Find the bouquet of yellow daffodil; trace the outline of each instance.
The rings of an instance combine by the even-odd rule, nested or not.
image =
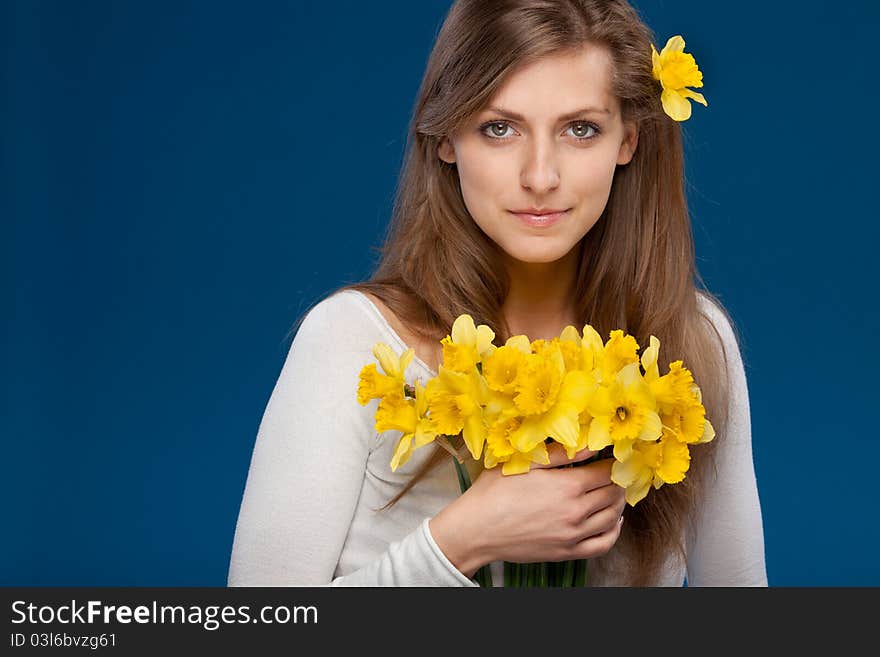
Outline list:
[[[411,386],[403,375],[415,352],[409,348],[399,357],[387,344],[377,343],[372,350],[383,372],[370,363],[360,371],[357,398],[362,406],[379,397],[375,420],[376,431],[402,431],[390,465],[393,471],[406,462],[416,448],[435,442],[452,453],[463,493],[471,482],[451,439],[460,435],[470,455],[488,469],[501,465],[504,476],[528,472],[532,463],[549,464],[548,442],[560,443],[570,459],[583,448],[613,450],[612,481],[625,489],[626,502],[633,506],[646,496],[650,488],[683,481],[690,462],[689,445],[711,441],[715,432],[705,413],[699,388],[681,360],[670,363],[667,374],[658,372],[659,341],[655,336],[639,358],[636,339],[620,330],[612,330],[606,343],[589,324],[580,331],[568,325],[557,338],[531,341],[524,335],[513,336],[501,347],[493,345],[494,331],[465,314],[455,320],[451,334],[442,339],[443,361],[436,376],[423,385],[419,379]],[[586,562],[564,564],[505,564],[505,586],[583,584]],[[486,566],[476,576],[481,585],[492,586]]]

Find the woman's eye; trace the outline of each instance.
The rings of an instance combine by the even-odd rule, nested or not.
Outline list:
[[[509,125],[505,123],[501,122],[494,122],[488,124],[484,127],[484,131],[489,129],[490,133],[490,136],[503,139],[507,137],[506,131],[509,129]]]
[[[573,131],[574,136],[580,139],[588,139],[594,137],[597,132],[596,128],[592,124],[583,122],[572,123],[570,127]]]

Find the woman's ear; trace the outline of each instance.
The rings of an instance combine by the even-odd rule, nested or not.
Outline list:
[[[632,159],[636,151],[638,143],[638,126],[636,122],[632,121],[628,121],[624,123],[624,137],[621,144],[618,155],[617,164],[622,165],[628,164]]]
[[[444,137],[438,147],[437,152],[439,158],[445,162],[451,164],[455,163],[456,159],[455,156],[455,152],[448,138]]]

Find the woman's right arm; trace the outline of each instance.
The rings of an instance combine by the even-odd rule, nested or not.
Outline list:
[[[310,310],[298,330],[263,415],[256,438],[235,531],[227,581],[229,586],[476,586],[456,569],[437,547],[427,529],[427,518],[400,541],[391,543],[379,558],[353,573],[336,577],[336,568],[346,540],[364,480],[367,457],[376,437],[374,426],[375,401],[364,407],[356,402],[355,391],[360,368],[371,359],[373,339],[370,324],[344,294],[325,299]]]

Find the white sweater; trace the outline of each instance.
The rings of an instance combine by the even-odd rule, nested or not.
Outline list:
[[[378,510],[398,492],[434,447],[417,448],[408,462],[394,473],[389,466],[400,432],[375,432],[374,419],[378,399],[362,407],[355,399],[359,372],[364,365],[375,361],[371,347],[383,341],[401,354],[407,347],[369,298],[359,292],[348,289],[325,298],[307,313],[294,339],[259,426],[234,537],[228,576],[228,586],[477,586],[455,568],[439,548],[428,530],[428,520],[461,494],[452,461],[433,470],[387,511]],[[749,402],[743,363],[730,326],[716,307],[699,294],[702,305],[724,339],[730,361],[731,389],[729,431],[719,436],[717,478],[701,502],[695,536],[686,536],[687,563],[670,558],[657,585],[681,587],[686,576],[688,586],[759,586],[767,584],[761,512],[752,459]],[[416,356],[405,373],[409,383],[420,377],[423,383],[437,374]],[[590,585],[618,585],[613,577],[591,573]],[[501,561],[490,565],[495,587],[503,585]],[[479,474],[480,464],[468,459],[472,478]]]

